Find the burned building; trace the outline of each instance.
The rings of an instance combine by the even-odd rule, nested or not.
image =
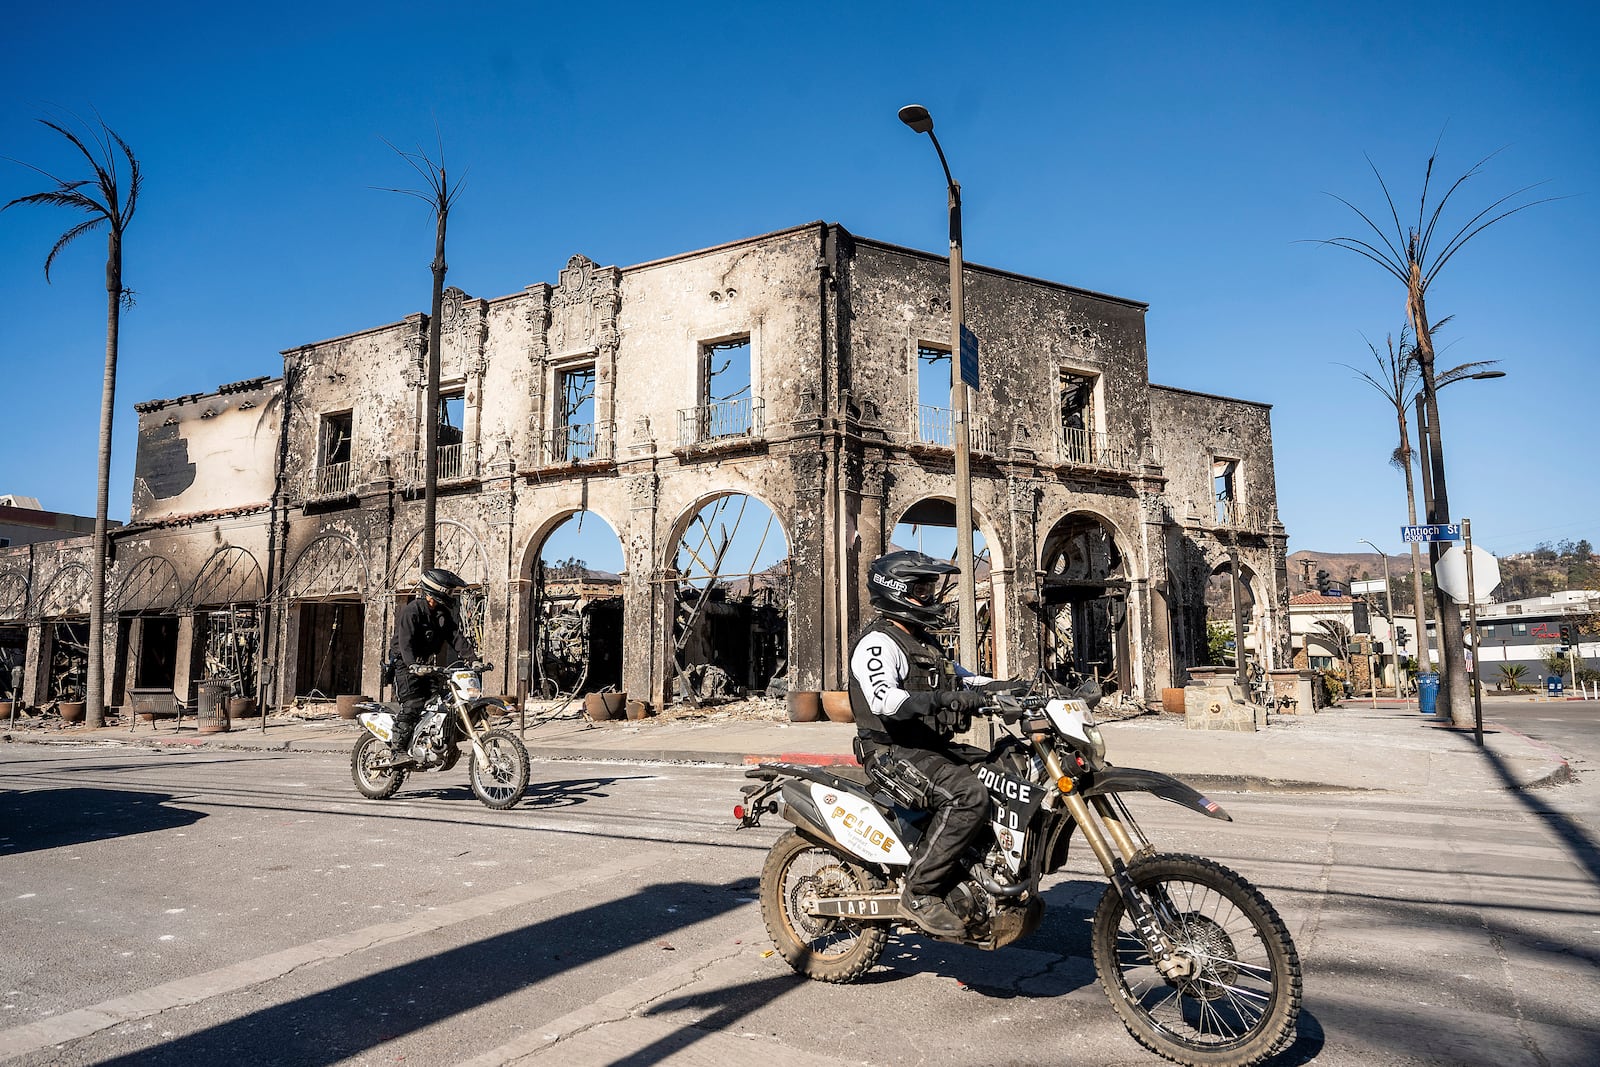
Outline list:
[[[486,686],[508,693],[614,687],[658,705],[721,691],[843,689],[851,635],[865,619],[864,567],[910,529],[954,526],[947,260],[816,223],[635,266],[614,268],[574,255],[554,278],[490,300],[448,289],[441,324],[441,406],[427,411],[425,315],[284,351],[281,377],[143,406],[133,522],[114,539],[118,670],[140,682],[171,674],[178,689],[213,669],[238,679],[253,658],[252,684],[268,702],[375,690],[392,619],[419,577],[425,420],[439,420],[436,560],[472,584],[473,627],[495,669]],[[1270,667],[1286,659],[1284,532],[1276,517],[1269,412],[1266,405],[1154,386],[1148,380],[1142,303],[968,264],[966,320],[981,342],[983,380],[971,403],[974,526],[983,546],[983,667],[1005,677],[1046,669],[1114,677],[1139,700],[1154,700],[1204,653],[1204,592],[1215,573],[1238,574],[1251,603],[1251,641]],[[570,520],[614,542],[620,566],[603,584],[545,558],[551,534]],[[31,594],[5,596],[17,559],[0,551],[0,610],[30,625],[42,618]]]

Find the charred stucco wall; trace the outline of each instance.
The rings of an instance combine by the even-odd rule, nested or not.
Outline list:
[[[130,519],[136,525],[269,503],[273,490],[277,456],[281,381],[260,378],[221,387],[216,392],[137,404],[139,431]]]
[[[1261,636],[1257,647],[1269,668],[1289,665],[1287,535],[1278,518],[1269,405],[1154,385],[1149,388],[1155,458],[1169,478],[1167,494],[1173,517],[1170,577],[1177,589],[1176,602],[1186,606],[1191,631],[1197,618],[1200,633],[1186,635],[1203,643],[1205,583],[1217,570],[1230,566],[1231,553],[1238,552],[1241,579],[1247,583],[1256,608],[1247,625]],[[1237,500],[1232,510],[1218,508],[1213,485],[1213,465],[1221,460],[1238,462]]]

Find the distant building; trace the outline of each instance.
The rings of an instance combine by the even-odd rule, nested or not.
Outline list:
[[[43,510],[37,498],[8,494],[0,496],[0,548],[57,540],[93,534],[95,518]],[[121,524],[113,521],[108,524],[114,528]]]

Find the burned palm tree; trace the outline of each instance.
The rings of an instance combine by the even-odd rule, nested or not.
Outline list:
[[[1412,467],[1416,454],[1412,446],[1407,413],[1421,393],[1420,370],[1413,345],[1408,338],[1410,326],[1403,326],[1397,343],[1392,335],[1386,339],[1386,351],[1381,352],[1369,340],[1368,347],[1378,368],[1376,374],[1341,363],[1382,394],[1395,410],[1399,442],[1390,456],[1390,464],[1403,473],[1405,480],[1409,525],[1417,525],[1416,495]],[[1422,595],[1420,548],[1414,541],[1411,546],[1413,602],[1417,617],[1420,647],[1419,663],[1424,671],[1432,671],[1431,651],[1427,639],[1427,610]],[[1499,362],[1489,360],[1468,362],[1436,376],[1435,389],[1478,373]],[[1442,328],[1449,319],[1443,319],[1433,324],[1434,331]]]
[[[20,204],[65,207],[89,216],[62,234],[48,254],[43,269],[48,283],[55,257],[77,238],[105,227],[108,238],[106,269],[107,321],[99,436],[96,513],[92,544],[91,590],[88,675],[85,696],[87,726],[94,728],[104,724],[104,668],[103,635],[106,580],[108,494],[121,309],[132,304],[132,294],[123,284],[123,235],[134,214],[142,182],[141,166],[127,143],[97,116],[95,126],[82,136],[51,120],[38,120],[67,140],[88,163],[92,178],[65,179],[35,165],[20,163],[54,183],[49,189],[10,200],[0,211]]]
[[[420,568],[425,571],[435,566],[435,533],[438,468],[438,428],[440,421],[440,348],[444,282],[447,270],[445,253],[447,224],[450,209],[459,193],[460,184],[452,185],[448,179],[441,138],[438,163],[421,151],[407,152],[385,142],[425,180],[427,191],[393,188],[385,190],[415,197],[429,204],[435,216],[436,226],[435,254],[431,264],[432,292],[428,332],[426,401],[425,406],[423,452],[424,507]]]
[[[1433,333],[1439,324],[1429,320],[1426,304],[1430,289],[1444,267],[1476,236],[1504,218],[1556,198],[1522,199],[1534,186],[1524,187],[1493,200],[1440,243],[1443,214],[1454,195],[1498,153],[1484,157],[1451,183],[1442,196],[1431,202],[1432,176],[1437,157],[1437,145],[1427,161],[1415,223],[1403,224],[1386,182],[1369,158],[1368,162],[1383,193],[1393,227],[1392,234],[1344,197],[1333,196],[1356,213],[1371,231],[1374,237],[1340,236],[1320,242],[1357,253],[1393,275],[1404,286],[1406,315],[1414,338],[1413,357],[1420,380],[1416,401],[1425,418],[1427,440],[1422,464],[1425,489],[1431,489],[1430,523],[1448,522],[1450,516],[1438,415],[1437,391],[1444,383],[1436,373]],[[1459,607],[1435,582],[1434,594],[1444,669],[1445,708],[1458,725],[1469,725],[1473,716],[1466,680]],[[1431,564],[1437,567],[1437,545],[1430,547]]]

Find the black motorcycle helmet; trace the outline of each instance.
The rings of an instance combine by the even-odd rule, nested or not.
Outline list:
[[[440,568],[434,568],[424,571],[419,581],[418,594],[432,598],[448,606],[455,606],[458,595],[467,583],[453,572]]]
[[[870,602],[880,614],[918,628],[935,628],[947,622],[952,605],[938,601],[939,586],[946,577],[960,572],[958,567],[914,550],[902,550],[879,557],[869,566],[867,582]]]

